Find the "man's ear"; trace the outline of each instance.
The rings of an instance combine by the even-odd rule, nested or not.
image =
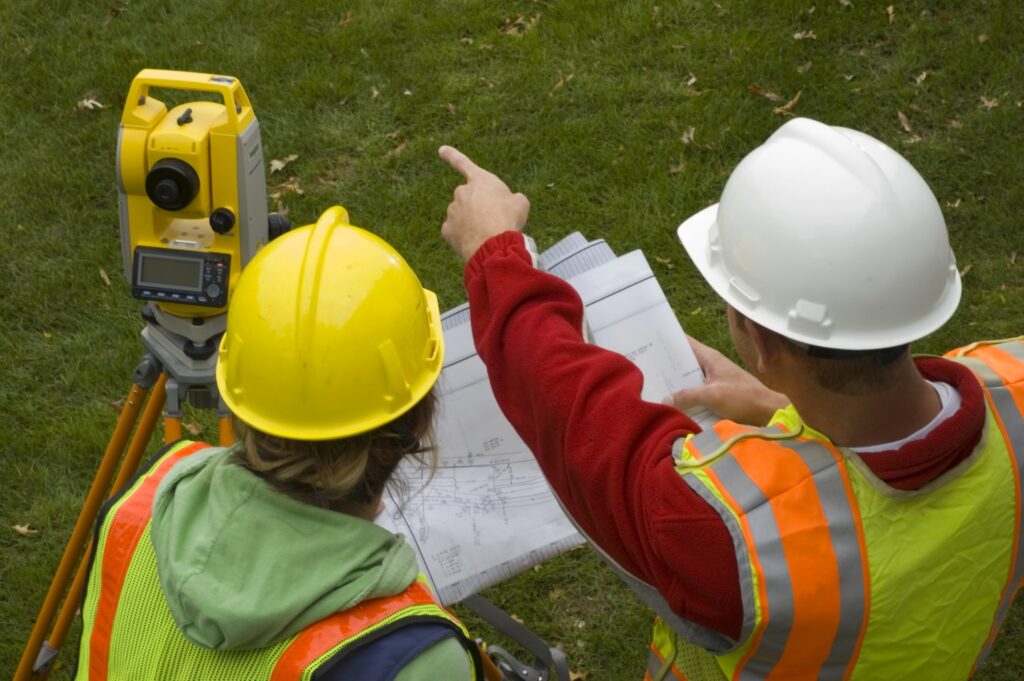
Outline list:
[[[751,340],[756,354],[757,370],[759,374],[763,376],[767,375],[777,366],[783,351],[779,337],[775,334],[754,322],[748,318],[744,318],[742,322]]]

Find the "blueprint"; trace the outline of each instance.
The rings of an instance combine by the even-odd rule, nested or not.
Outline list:
[[[390,488],[385,496],[385,509],[377,522],[404,535],[416,550],[420,564],[444,604],[450,604],[500,582],[584,542],[563,512],[528,449],[501,413],[488,383],[486,370],[473,345],[468,307],[464,304],[441,315],[445,338],[445,363],[438,383],[439,409],[435,430],[440,462],[433,476],[420,465],[406,461],[399,470],[408,490],[403,496]],[[642,253],[638,250],[617,258],[603,240],[588,241],[577,231],[540,255],[540,264],[548,271],[565,278],[580,292],[593,342],[630,358],[645,374],[641,398],[657,402],[676,390],[701,384],[703,377],[686,337]]]

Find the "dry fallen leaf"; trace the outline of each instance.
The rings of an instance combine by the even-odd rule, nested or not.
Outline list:
[[[516,37],[520,37],[537,25],[541,19],[542,13],[539,12],[529,19],[521,15],[513,19],[507,19],[500,29],[504,34]]]
[[[372,91],[371,98],[376,98],[380,96],[380,92],[376,87],[372,87]]]
[[[108,275],[104,269],[100,268],[99,273],[102,280],[107,287],[111,286],[111,281]]]
[[[1017,251],[1013,251],[1010,256],[1009,261],[1011,265],[1014,265],[1017,259],[1018,253]]]
[[[524,624],[524,620],[521,617],[514,613],[510,613],[510,615],[511,619],[512,619],[520,624]]]
[[[353,16],[352,12],[348,12],[346,16],[338,22],[338,26],[343,28],[349,26],[354,22],[358,20],[358,17]]]
[[[812,61],[807,62],[795,68],[799,73],[804,74],[808,72],[812,66]]]
[[[51,338],[53,334],[48,331],[43,331],[42,334],[45,338]]]
[[[999,98],[994,98],[990,99],[983,96],[980,97],[982,103],[981,106],[986,109],[989,110],[993,109],[999,106]]]
[[[569,676],[569,681],[586,681],[586,674],[577,672],[570,669]]]
[[[556,92],[560,89],[574,78],[574,74],[569,74],[568,76],[560,77],[559,81],[551,88],[549,94]]]
[[[773,102],[780,102],[785,101],[783,97],[773,92],[764,89],[755,83],[748,84],[748,90],[754,94],[768,99]]]
[[[958,119],[952,119],[948,122],[950,127],[958,129],[963,128],[963,122]]]
[[[270,161],[270,170],[271,174],[282,170],[285,166],[299,158],[297,154],[291,154],[280,160],[276,159]]]
[[[94,95],[89,94],[79,101],[76,104],[74,111],[77,113],[88,110],[94,110],[108,108],[97,100]]]
[[[556,600],[561,597],[564,593],[564,589],[560,587],[556,587],[549,592],[548,596],[550,600]]]
[[[672,269],[674,265],[670,259],[662,258],[654,255],[654,258],[658,263],[666,266],[667,268]]]
[[[986,34],[981,34],[977,36],[977,39],[979,43],[984,43],[988,41],[990,37]]]
[[[22,525],[17,523],[16,525],[12,525],[12,529],[13,529],[18,533],[23,536],[32,536],[38,533],[38,530],[32,528],[27,524]]]
[[[852,1],[850,0],[838,0],[839,3],[841,7],[845,8],[849,8],[853,6]]]
[[[455,104],[450,102],[445,104],[441,105],[442,108],[444,108],[453,114],[456,113],[457,108]]]
[[[793,34],[793,39],[798,40],[813,39],[817,39],[816,33],[812,30],[798,32]]]
[[[961,278],[965,278],[970,272],[972,269],[972,265],[968,263],[959,273]]]
[[[953,202],[946,202],[946,207],[951,209],[955,209],[959,208],[962,203],[962,198],[958,198]]]
[[[191,419],[183,420],[182,426],[187,430],[194,436],[197,437],[201,436],[203,432],[203,427],[197,422]]]
[[[289,193],[294,193],[301,196],[305,194],[301,188],[296,177],[290,177],[288,180],[276,186],[272,191],[270,195],[274,200],[279,200]]]
[[[676,165],[671,165],[669,169],[669,174],[674,175],[678,174],[684,170],[685,164],[681,163]]]
[[[687,81],[687,86],[691,86],[696,83],[698,79],[697,78],[692,72],[689,72],[689,77]]]
[[[913,132],[910,122],[906,115],[902,111],[897,111],[898,118],[901,126],[905,132],[909,133]]]
[[[888,5],[886,11],[888,18],[888,22],[891,26],[894,21],[895,9],[893,5]]]
[[[782,115],[792,115],[791,110],[799,100],[802,94],[802,89],[788,102],[784,105],[773,109],[774,113]]]
[[[929,74],[929,71],[925,70],[915,77],[915,81],[917,85],[922,84]]]
[[[404,89],[403,91],[403,95],[406,96],[412,96],[413,93],[408,89]]]

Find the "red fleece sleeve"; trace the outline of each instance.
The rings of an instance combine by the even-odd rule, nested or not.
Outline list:
[[[466,266],[465,280],[476,347],[487,368],[494,394],[506,417],[537,458],[543,472],[570,514],[591,539],[627,570],[658,589],[676,614],[737,639],[743,621],[737,565],[731,536],[716,512],[683,482],[674,469],[670,448],[677,438],[699,431],[699,426],[675,408],[641,400],[642,373],[621,355],[587,344],[582,337],[583,307],[576,291],[564,281],[535,269],[521,233],[507,232],[487,240]]]

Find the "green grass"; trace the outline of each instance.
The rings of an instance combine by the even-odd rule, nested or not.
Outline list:
[[[309,222],[334,202],[347,206],[354,221],[396,244],[447,308],[463,300],[460,266],[437,235],[456,177],[435,158],[439,143],[455,144],[531,197],[530,229],[543,248],[573,228],[607,240],[620,252],[644,248],[689,333],[727,348],[723,309],[675,243],[674,225],[718,197],[729,170],[786,119],[772,110],[801,94],[792,112],[863,130],[890,143],[918,167],[943,203],[960,266],[966,269],[964,302],[951,323],[917,347],[930,353],[973,340],[1021,334],[1024,291],[1024,187],[1018,174],[1024,145],[1023,6],[1014,0],[895,2],[891,21],[884,2],[722,0],[715,2],[568,1],[325,2],[253,0],[170,4],[144,0],[7,0],[0,5],[0,428],[0,518],[0,674],[13,669],[115,419],[111,403],[123,397],[140,354],[138,309],[121,274],[114,162],[117,127],[129,83],[142,67],[225,73],[241,78],[261,122],[267,160],[298,154],[297,160],[267,180],[271,188],[293,175],[305,193],[281,199],[296,225]],[[593,681],[636,679],[642,672],[650,616],[589,551],[576,551],[487,593],[548,639],[564,646],[575,668]],[[1016,681],[1024,676],[1024,610],[1019,603],[978,680]],[[108,108],[74,112],[88,94]],[[509,22],[522,15],[527,31],[510,36]],[[751,92],[754,84],[783,98],[777,103]],[[27,523],[39,533],[25,538],[9,527]],[[903,130],[897,111],[908,117],[912,132]],[[692,126],[694,144],[682,140]]]

